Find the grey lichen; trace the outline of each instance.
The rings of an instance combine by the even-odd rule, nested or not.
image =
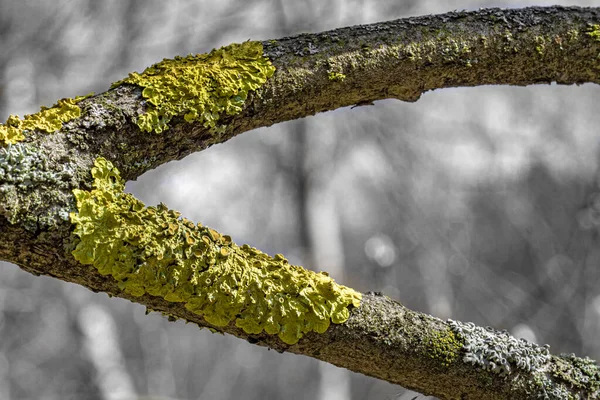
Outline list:
[[[506,331],[498,331],[489,327],[485,328],[479,327],[472,323],[464,323],[448,319],[447,323],[451,328],[464,342],[463,349],[465,353],[462,360],[503,376],[507,376],[516,369],[528,372],[535,372],[550,361],[549,346],[539,346],[524,339],[516,339]]]
[[[45,156],[40,154],[39,150],[26,143],[17,143],[0,149],[0,212],[11,224],[20,223],[29,230],[36,230],[41,225],[52,225],[69,219],[68,208],[52,205],[60,203],[56,201],[56,197],[67,196],[74,185],[72,181],[74,174],[74,167],[68,162],[52,165]]]
[[[532,391],[536,392],[535,398],[546,400],[571,400],[580,399],[580,397],[575,397],[564,384],[558,384],[552,381],[546,374],[539,373],[534,375],[536,379],[532,382]]]

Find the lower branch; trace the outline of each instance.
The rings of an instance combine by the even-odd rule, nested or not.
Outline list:
[[[361,373],[444,399],[465,399],[596,398],[600,392],[600,369],[593,361],[570,356],[551,356],[548,349],[513,337],[507,333],[450,320],[446,321],[407,309],[400,304],[380,294],[362,294],[336,283],[325,273],[316,273],[289,264],[281,254],[271,257],[247,245],[237,246],[230,237],[188,220],[163,205],[148,207],[124,191],[124,185],[116,168],[104,159],[98,159],[92,171],[94,182],[92,190],[75,190],[78,211],[69,216],[75,227],[72,234],[68,224],[54,231],[32,233],[1,220],[14,243],[0,242],[0,258],[17,263],[31,273],[49,275],[145,305],[148,310],[161,312],[173,320],[182,319],[219,332],[231,334],[258,345],[309,356]]]

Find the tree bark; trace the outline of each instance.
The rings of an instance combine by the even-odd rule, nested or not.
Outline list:
[[[449,87],[501,84],[521,86],[540,83],[577,84],[600,81],[600,8],[554,7],[533,7],[514,10],[491,9],[412,18],[263,41],[264,54],[277,69],[263,87],[249,95],[240,114],[222,117],[220,123],[228,126],[219,136],[201,123],[188,122],[181,116],[171,119],[167,134],[143,133],[134,122],[149,107],[140,87],[124,84],[79,102],[83,114],[52,134],[36,131],[28,133],[23,142],[0,149],[0,259],[14,263],[30,273],[51,276],[142,304],[153,310],[275,349],[308,356],[428,394],[450,399],[598,398],[600,391],[600,371],[593,362],[571,356],[549,356],[547,349],[512,338],[505,333],[436,318],[410,310],[380,294],[366,294],[345,323],[332,325],[324,334],[310,333],[292,346],[269,334],[249,335],[232,323],[223,328],[212,325],[180,304],[152,296],[133,297],[120,290],[116,281],[73,259],[72,225],[67,216],[76,209],[72,189],[91,189],[91,169],[95,159],[101,155],[117,165],[126,180],[134,179],[148,170],[225,141],[245,131],[346,106],[371,104],[377,100],[391,98],[414,102],[426,91]]]

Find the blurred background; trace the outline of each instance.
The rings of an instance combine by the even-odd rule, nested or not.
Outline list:
[[[563,87],[549,85],[524,88],[486,87],[432,91],[413,104],[392,100],[377,102],[375,106],[340,110],[247,133],[228,142],[149,172],[127,187],[150,206],[161,201],[186,216],[269,253],[283,253],[294,263],[329,272],[337,281],[363,291],[381,291],[409,307],[435,316],[494,326],[540,344],[550,343],[553,353],[571,352],[600,359],[600,286],[598,229],[600,210],[597,128],[600,124],[597,86]],[[10,264],[0,262],[0,399],[166,400],[171,399],[318,399],[323,400],[414,399],[415,393],[304,357],[278,353],[153,314],[144,316],[144,307],[45,277],[35,277]],[[273,38],[409,16],[483,7],[522,7],[530,4],[516,1],[332,0],[328,1],[260,0],[177,1],[139,0],[20,1],[0,0],[0,118],[34,112],[60,98],[107,90],[111,83],[166,57],[204,52],[232,42]],[[579,5],[600,5],[598,1],[579,1]],[[535,3],[551,5],[555,0]]]

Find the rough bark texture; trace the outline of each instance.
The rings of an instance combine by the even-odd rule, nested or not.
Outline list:
[[[379,294],[366,294],[360,307],[352,310],[348,322],[332,326],[323,334],[310,333],[291,347],[270,334],[249,335],[232,324],[224,328],[212,326],[180,305],[147,295],[137,298],[127,296],[110,277],[101,276],[94,268],[77,263],[70,254],[73,248],[72,226],[66,215],[76,208],[71,190],[91,188],[90,168],[98,155],[111,160],[122,172],[124,179],[133,179],[150,169],[225,141],[245,131],[346,106],[371,104],[375,100],[391,98],[415,102],[423,92],[439,88],[494,84],[527,85],[541,83],[577,84],[600,81],[600,8],[534,7],[516,10],[493,9],[413,18],[264,41],[264,54],[278,70],[266,85],[247,99],[244,110],[238,115],[221,118],[228,128],[218,136],[198,123],[187,123],[181,116],[172,120],[166,135],[142,133],[134,122],[147,106],[138,87],[126,84],[80,102],[82,117],[65,124],[57,133],[32,132],[21,145],[36,154],[35,170],[53,178],[27,185],[8,196],[15,205],[8,214],[0,203],[0,259],[14,263],[30,273],[47,275],[146,305],[150,309],[233,335],[276,350],[302,354],[425,393],[448,399],[598,398],[600,372],[593,363],[572,356],[554,357],[535,346],[527,351],[526,366],[517,366],[521,354],[511,353],[514,346],[504,333],[489,330],[489,336],[471,327],[411,311]],[[509,349],[496,360],[498,350],[490,337],[498,338],[498,349],[508,343]],[[0,190],[8,180],[0,176]]]

